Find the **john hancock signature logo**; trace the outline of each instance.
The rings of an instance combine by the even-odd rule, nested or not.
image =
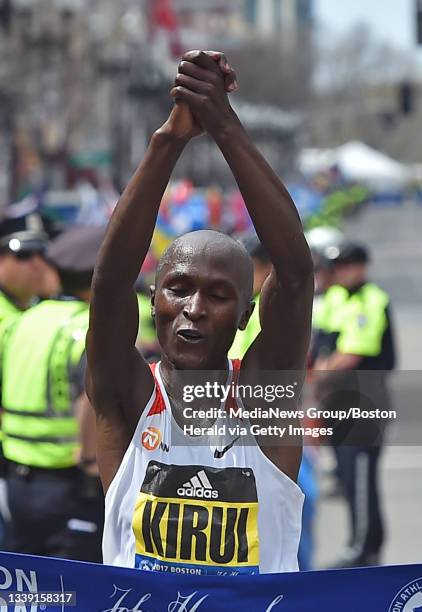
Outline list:
[[[152,593],[146,593],[141,596],[135,605],[131,608],[127,607],[133,589],[122,589],[113,584],[114,589],[110,598],[115,600],[113,606],[100,612],[154,612],[143,606],[152,599]],[[167,608],[167,612],[196,612],[209,596],[209,594],[201,596],[197,591],[183,597],[179,591],[177,594],[177,599],[169,603]],[[264,612],[271,612],[283,599],[284,595],[279,595],[271,602]]]

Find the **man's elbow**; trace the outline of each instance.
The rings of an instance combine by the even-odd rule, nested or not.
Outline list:
[[[314,264],[311,253],[309,248],[306,244],[302,257],[298,260],[297,267],[297,274],[299,282],[302,286],[312,286],[312,292],[314,285]]]

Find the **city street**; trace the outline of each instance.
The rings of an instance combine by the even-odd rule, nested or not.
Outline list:
[[[391,443],[386,446],[381,465],[381,484],[387,535],[385,548],[382,560],[384,564],[395,564],[420,562],[422,541],[419,522],[422,509],[422,446],[409,446],[409,442],[417,445],[422,430],[420,422],[408,415],[420,410],[422,375],[422,247],[420,232],[422,225],[422,206],[410,202],[404,205],[384,208],[373,206],[348,223],[346,235],[369,243],[374,255],[374,260],[371,273],[373,279],[390,292],[392,300],[399,356],[398,371],[393,374],[391,384],[394,400],[394,407],[398,412],[398,423],[390,428],[389,437],[391,441],[408,442],[406,446]],[[320,463],[321,491],[316,530],[316,563],[318,567],[326,567],[341,553],[347,538],[347,516],[342,498],[326,499],[323,494],[332,487],[332,480],[325,474],[332,464],[332,456],[329,449],[322,449]],[[400,422],[400,408],[407,413]]]

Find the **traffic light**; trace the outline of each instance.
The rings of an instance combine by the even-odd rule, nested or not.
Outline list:
[[[8,31],[10,27],[12,12],[12,0],[0,0],[0,26],[6,31]]]
[[[401,113],[405,115],[411,114],[414,110],[414,87],[412,83],[408,82],[403,82],[399,87],[399,108]]]
[[[418,45],[422,45],[422,0],[415,0],[415,4],[416,28],[416,37],[417,43]]]

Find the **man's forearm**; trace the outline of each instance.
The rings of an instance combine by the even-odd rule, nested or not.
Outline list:
[[[303,229],[298,212],[289,194],[284,186],[252,142],[250,138],[241,125],[235,123],[226,130],[214,136],[216,141],[231,169],[236,180],[261,241],[265,246],[277,271],[285,281],[295,284],[302,275],[308,276],[312,271],[312,260],[303,233]]]
[[[122,195],[112,216],[97,263],[94,284],[96,288],[108,288],[114,292],[120,288],[132,287],[136,280],[150,245],[162,197],[176,163],[186,143],[168,134],[154,133],[144,158]]]

